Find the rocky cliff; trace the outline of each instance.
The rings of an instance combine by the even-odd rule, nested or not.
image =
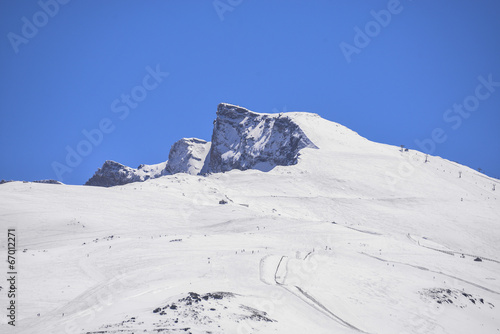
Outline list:
[[[301,148],[317,148],[296,123],[286,114],[259,114],[231,104],[221,103],[218,107],[211,142],[193,138],[184,138],[173,144],[170,150],[168,161],[154,165],[141,165],[136,169],[121,164],[113,161],[106,161],[100,169],[84,184],[89,185],[107,187],[135,182],[141,182],[152,178],[179,173],[185,173],[193,175],[223,172],[235,169],[243,170],[252,169],[268,171],[277,166],[285,166],[297,164]]]
[[[172,145],[169,155],[167,166],[167,170],[172,174],[181,173],[185,173],[193,175],[197,175],[200,173],[205,161],[207,155],[210,149],[211,143],[203,140],[194,138],[183,138]]]
[[[234,169],[244,170],[249,169],[258,169],[264,171],[268,171],[274,167],[280,165],[284,166],[296,164],[300,149],[308,147],[317,148],[309,139],[295,122],[285,114],[259,114],[238,106],[222,103],[217,108],[217,118],[215,122],[212,137],[212,143],[209,156],[204,171],[214,173],[228,171]]]
[[[134,182],[140,182],[166,175],[181,173],[185,173],[195,175],[199,174],[203,166],[210,147],[210,143],[200,139],[192,138],[183,138],[172,145],[169,155],[169,160],[165,162],[153,165],[148,165],[142,164],[136,169],[124,165],[113,161],[106,161],[103,165],[84,185],[108,187],[118,185],[122,185]]]
[[[134,182],[141,182],[153,178],[169,174],[166,170],[166,162],[154,165],[141,165],[136,169],[124,165],[108,159],[84,185],[108,187],[118,185],[122,185]]]

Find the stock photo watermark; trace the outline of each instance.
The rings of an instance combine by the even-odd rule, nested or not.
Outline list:
[[[231,12],[244,1],[242,0],[213,0],[212,4],[220,20],[220,21],[224,21],[225,17],[224,16],[226,12]]]
[[[482,76],[477,77],[479,83],[476,87],[473,94],[466,96],[461,103],[454,103],[453,106],[445,111],[442,118],[446,124],[451,124],[451,129],[456,130],[460,128],[464,119],[468,119],[471,115],[471,112],[477,111],[481,102],[489,99],[496,90],[497,87],[500,87],[500,81],[494,82],[491,72],[486,78]],[[430,138],[426,138],[422,140],[415,139],[415,143],[424,153],[433,154],[437,144],[441,144],[445,142],[448,137],[445,130],[438,127],[431,132]]]
[[[73,148],[69,145],[65,146],[66,152],[64,163],[57,161],[53,161],[51,165],[54,172],[58,180],[62,182],[64,174],[70,173],[83,162],[83,158],[89,156],[95,148],[103,142],[105,135],[112,133],[117,128],[112,119],[108,117],[104,117],[98,123],[98,127],[88,130],[84,128],[81,132],[85,139],[80,140]],[[120,97],[113,100],[110,106],[111,112],[116,115],[122,121],[129,117],[130,111],[138,107],[140,102],[144,101],[150,92],[157,88],[169,74],[168,72],[162,72],[158,63],[155,68],[148,66],[145,69],[147,73],[143,78],[141,84],[133,87],[128,94],[122,93]]]
[[[285,106],[283,106],[282,110],[280,110],[277,108],[276,107],[272,109],[271,113],[275,113],[279,114],[286,113],[288,112],[286,104]]]
[[[119,273],[112,279],[111,279],[107,285],[95,293],[89,295],[84,299],[80,301],[79,307],[84,310],[64,323],[64,333],[69,334],[75,334],[80,333],[83,326],[87,324],[91,324],[94,320],[96,316],[106,306],[112,305],[116,301],[114,297],[121,294],[122,292],[127,290],[131,281],[126,275],[125,273]]]
[[[368,21],[362,29],[358,26],[354,26],[353,31],[354,29],[355,34],[353,38],[352,44],[343,41],[338,45],[348,64],[352,62],[352,56],[355,54],[360,54],[362,50],[368,46],[374,38],[375,38],[381,33],[382,29],[388,27],[394,16],[400,14],[404,8],[399,0],[389,0],[385,9],[377,10],[371,10],[370,14],[373,20]]]
[[[17,284],[18,280],[16,250],[16,228],[9,228],[7,231],[7,261],[8,265],[6,275],[7,273],[7,288],[8,306],[6,307],[7,311],[8,325],[15,327],[18,310],[17,309]]]
[[[20,51],[19,46],[27,44],[31,40],[38,35],[40,29],[44,27],[49,23],[50,19],[54,18],[59,12],[62,5],[66,5],[71,0],[39,0],[37,3],[41,10],[35,12],[30,18],[23,16],[21,19],[22,25],[20,29],[20,34],[13,32],[8,32],[7,37],[14,51],[17,55]]]
[[[492,96],[500,86],[500,81],[494,81],[492,74],[490,72],[486,77],[481,75],[477,77],[478,82],[473,93],[465,97],[461,103],[454,103],[451,108],[445,110],[442,116],[443,121],[450,126],[453,131],[458,130],[462,125],[464,120],[468,119],[472,114],[478,110],[481,104]],[[426,163],[428,160],[427,155],[434,153],[438,144],[443,144],[448,138],[447,131],[440,127],[436,127],[430,133],[429,137],[420,140],[416,138],[414,142],[421,151],[426,154]],[[408,160],[400,163],[397,169],[397,175],[387,171],[386,176],[387,185],[393,190],[395,185],[402,179],[408,178],[412,176],[416,168],[414,165],[417,161]]]

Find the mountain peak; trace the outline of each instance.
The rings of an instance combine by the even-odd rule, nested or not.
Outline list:
[[[243,170],[250,169],[258,169],[264,171],[268,171],[278,165],[286,166],[296,164],[298,160],[299,151],[305,148],[317,148],[301,129],[298,124],[284,114],[266,114],[256,113],[241,107],[225,103],[220,103],[217,110],[217,118],[215,122],[212,137],[212,144],[208,160],[204,169],[209,172],[223,172],[235,169]]]
[[[155,165],[141,165],[136,169],[132,168],[108,159],[103,165],[85,185],[104,186],[105,187],[143,181],[165,175],[180,173],[185,173],[193,175],[222,172],[237,169],[241,170],[256,169],[263,171],[268,171],[279,165],[284,166],[296,164],[301,150],[305,148],[318,148],[307,136],[301,128],[288,113],[270,114],[257,113],[236,105],[225,103],[219,103],[215,119],[211,142],[195,138],[183,138],[173,144],[169,152],[168,161]]]
[[[220,103],[217,108],[217,117],[239,117],[247,115],[262,115],[264,114],[254,112],[240,106],[227,103]]]

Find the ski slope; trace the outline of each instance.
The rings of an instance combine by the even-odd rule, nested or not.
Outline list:
[[[384,333],[498,333],[500,329],[500,207],[498,181],[459,164],[434,156],[427,157],[419,151],[401,151],[399,147],[372,142],[339,124],[325,120],[313,113],[285,113],[295,122],[317,148],[303,148],[297,165],[278,166],[267,172],[256,170],[234,170],[202,176],[182,173],[110,188],[14,182],[0,185],[0,225],[3,231],[14,227],[17,233],[18,309],[16,331],[1,316],[0,331],[5,333]],[[0,291],[0,305],[8,305],[6,290]],[[1,253],[6,254],[5,236],[1,241]]]

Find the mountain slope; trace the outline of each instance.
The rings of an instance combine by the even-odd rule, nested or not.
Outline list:
[[[361,333],[496,333],[500,328],[498,309],[500,302],[500,208],[498,194],[498,181],[468,168],[439,157],[428,157],[417,151],[402,152],[398,147],[371,142],[345,127],[308,113],[287,113],[280,116],[290,119],[315,146],[301,148],[295,165],[276,166],[267,172],[253,169],[212,173],[205,176],[182,173],[164,176],[143,182],[107,188],[12,182],[0,185],[0,217],[3,228],[15,227],[19,238],[17,257],[23,282],[19,287],[18,302],[22,307],[18,320],[20,333],[159,333]],[[9,329],[5,317],[0,324],[1,330]],[[5,306],[8,298],[2,293],[0,303]]]

